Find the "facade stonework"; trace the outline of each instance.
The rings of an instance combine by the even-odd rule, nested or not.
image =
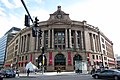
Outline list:
[[[24,71],[24,69],[27,63],[30,61],[34,64],[39,68],[40,68],[39,62],[40,64],[41,62],[41,54],[42,54],[40,46],[45,48],[45,64],[44,64],[46,72],[47,71],[56,71],[58,67],[59,68],[64,71],[74,71],[75,69],[75,61],[82,61],[86,63],[88,71],[92,69],[93,67],[100,68],[102,63],[104,67],[111,67],[111,68],[115,67],[114,59],[113,44],[103,33],[99,31],[98,27],[95,27],[91,25],[87,24],[87,22],[85,21],[74,21],[69,18],[69,15],[62,11],[60,6],[58,6],[58,10],[52,14],[50,14],[50,18],[46,21],[39,22],[39,28],[43,31],[42,36],[42,38],[32,37],[32,28],[30,27],[25,28],[18,33],[11,41],[8,45],[7,48],[7,54],[8,54],[10,53],[11,49],[14,49],[11,54],[13,55],[12,60],[13,61],[9,62],[10,58],[9,60],[10,56],[8,55],[6,56],[6,61],[5,65],[7,65],[6,67],[9,67],[7,64],[14,64],[11,67],[18,68],[22,71]]]

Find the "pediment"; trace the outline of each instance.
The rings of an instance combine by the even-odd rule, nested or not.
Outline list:
[[[51,25],[51,23],[54,24],[52,23],[57,24],[68,24],[69,23],[70,25],[71,19],[69,18],[69,14],[68,14],[61,10],[61,6],[58,6],[58,10],[56,11],[52,14],[50,14],[50,19],[49,17],[48,21]]]

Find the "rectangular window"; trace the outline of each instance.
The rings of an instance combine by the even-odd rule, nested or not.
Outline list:
[[[102,46],[105,50],[105,45],[103,44],[102,45]]]
[[[24,60],[24,56],[22,56],[22,60]]]
[[[29,58],[26,56],[25,60],[27,60]]]
[[[101,39],[104,44],[104,39],[102,37]]]
[[[98,59],[98,55],[96,55],[96,59]]]
[[[18,45],[16,45],[15,48],[16,51],[18,49]]]
[[[105,54],[105,50],[103,50],[103,54]]]
[[[96,56],[92,55],[92,58],[95,59],[95,57]]]
[[[18,42],[18,40],[16,40],[16,45]]]

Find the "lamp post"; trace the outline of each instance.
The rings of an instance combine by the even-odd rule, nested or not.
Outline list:
[[[44,72],[44,67],[45,59],[44,54],[42,54],[42,75]]]

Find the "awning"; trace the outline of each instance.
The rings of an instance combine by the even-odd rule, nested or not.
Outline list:
[[[18,64],[26,63],[28,61],[19,61]]]
[[[10,63],[6,63],[6,64],[3,65],[5,66],[10,66],[11,64]]]
[[[115,62],[111,61],[107,62],[110,64],[115,64]]]
[[[102,62],[102,60],[94,60],[94,62]]]

